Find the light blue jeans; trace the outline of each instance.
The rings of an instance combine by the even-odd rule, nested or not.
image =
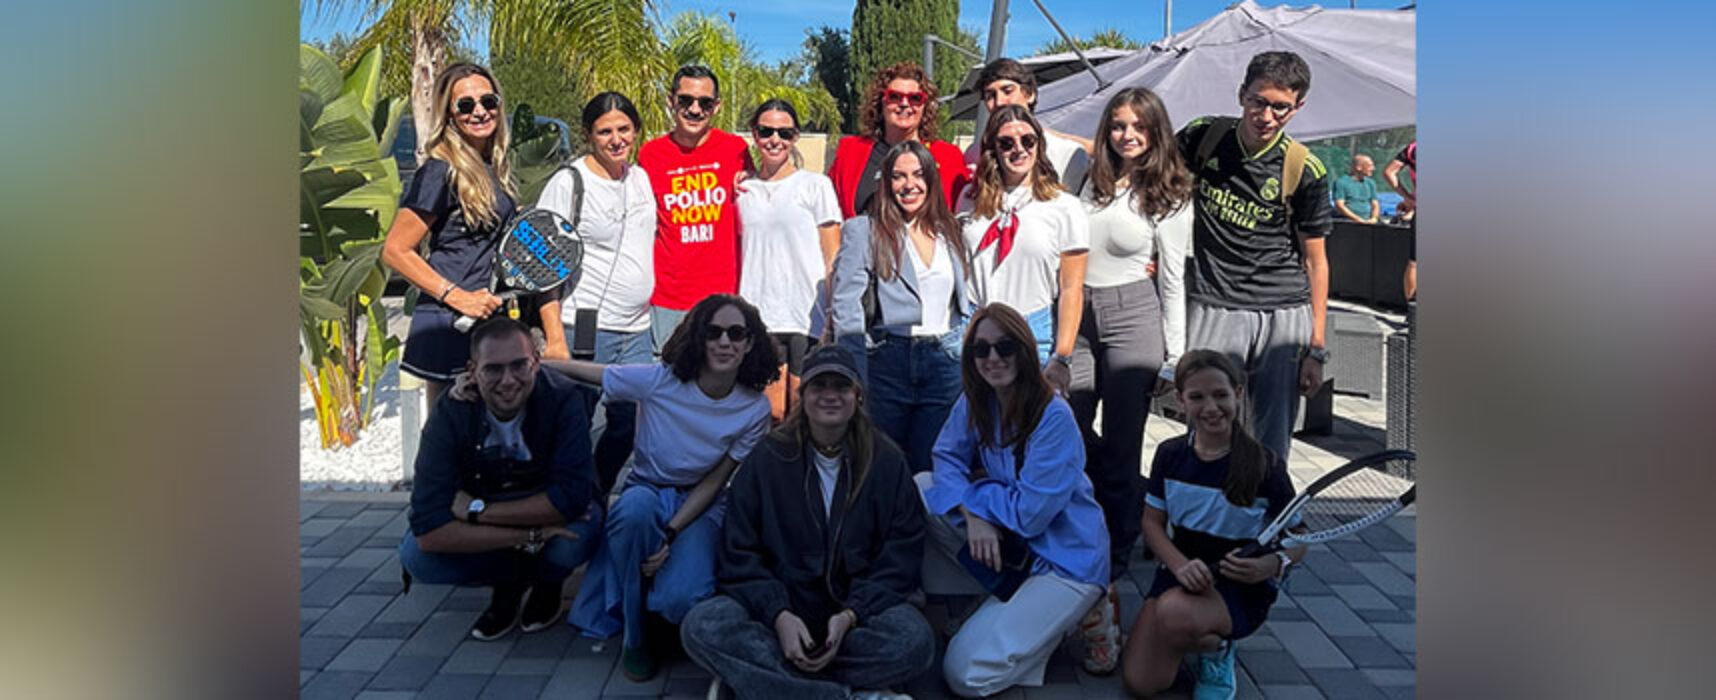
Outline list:
[[[623,630],[625,649],[639,648],[644,642],[644,616],[646,609],[677,625],[695,604],[714,594],[716,555],[720,544],[724,494],[681,532],[670,548],[668,559],[652,578],[644,579],[640,564],[662,546],[667,522],[685,501],[690,488],[659,487],[640,481],[629,482],[607,517],[605,535],[586,572],[568,620],[589,637],[605,639]]]
[[[650,309],[651,329],[650,328],[654,355],[659,357],[663,348],[675,329],[690,310],[677,310],[651,305]]]
[[[423,583],[465,586],[494,586],[498,584],[553,582],[563,581],[579,566],[590,560],[595,548],[592,543],[598,536],[603,523],[600,508],[592,503],[592,518],[567,524],[566,528],[578,534],[578,539],[551,538],[536,556],[509,548],[484,552],[466,553],[426,552],[420,549],[413,533],[407,530],[399,547],[400,562],[412,577]]]

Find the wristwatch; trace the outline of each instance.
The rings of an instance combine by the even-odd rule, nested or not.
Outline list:
[[[1330,355],[1325,347],[1319,347],[1311,346],[1306,348],[1305,356],[1319,363],[1326,364]]]
[[[1284,581],[1290,568],[1294,563],[1291,557],[1284,551],[1277,551],[1276,554],[1280,562],[1280,566],[1276,577],[1277,581]]]
[[[486,509],[486,503],[482,498],[472,499],[468,507],[466,517],[467,522],[471,524],[478,524],[480,514]]]
[[[1073,359],[1071,355],[1064,355],[1056,354],[1052,356],[1052,360],[1061,364],[1069,368],[1070,369],[1072,365]]]

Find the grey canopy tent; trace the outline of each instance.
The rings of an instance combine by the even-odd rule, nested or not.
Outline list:
[[[1308,141],[1415,124],[1415,12],[1410,10],[1357,10],[1283,6],[1268,8],[1243,0],[1207,21],[1097,69],[1110,84],[1098,94],[1096,79],[1088,72],[1080,72],[1041,87],[1036,113],[1047,127],[1083,137],[1093,137],[1103,109],[1114,93],[1129,86],[1148,87],[1162,98],[1177,129],[1198,116],[1239,114],[1238,93],[1248,60],[1257,53],[1275,50],[1294,51],[1306,60],[1313,74],[1306,104],[1287,130],[1299,140]]]

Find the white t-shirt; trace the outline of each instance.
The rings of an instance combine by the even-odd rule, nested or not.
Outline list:
[[[1012,209],[1019,218],[1019,226],[1008,257],[997,266],[999,241],[980,251],[979,244],[995,218],[979,218],[969,212],[970,221],[964,225],[965,242],[973,257],[971,286],[977,304],[1004,303],[1025,316],[1050,307],[1059,292],[1060,255],[1089,249],[1089,227],[1084,208],[1076,197],[1063,191],[1047,202],[1032,198],[1029,186],[1021,185],[1004,194],[1000,216]]]
[[[933,249],[934,260],[926,266],[917,254],[916,246],[910,240],[904,241],[905,252],[915,273],[919,298],[926,301],[922,304],[920,323],[911,327],[911,335],[939,337],[950,331],[951,304],[947,301],[953,296],[955,283],[953,263],[953,251],[945,238],[937,235]]]
[[[1089,199],[1081,200],[1089,214],[1090,247],[1084,284],[1093,288],[1111,287],[1146,280],[1145,267],[1153,255],[1158,259],[1157,282],[1162,297],[1164,334],[1169,361],[1175,360],[1184,352],[1186,315],[1185,272],[1186,260],[1192,253],[1193,210],[1189,202],[1160,221],[1153,221],[1136,210],[1132,191],[1128,188],[1118,192],[1107,207],[1099,207]]]
[[[648,302],[654,288],[653,249],[656,212],[648,175],[640,166],[627,165],[620,180],[611,180],[594,172],[582,156],[574,162],[583,183],[583,200],[576,230],[583,240],[584,252],[579,280],[570,298],[562,301],[562,323],[573,325],[577,308],[598,308],[598,328],[625,333],[649,330]],[[562,170],[553,175],[543,189],[536,206],[569,217],[573,177]]]
[[[738,195],[741,230],[741,253],[740,296],[755,304],[769,331],[813,334],[813,313],[825,271],[818,226],[841,223],[839,204],[831,181],[826,175],[800,169],[775,182],[752,177],[744,182],[745,191]]]
[[[522,435],[523,409],[510,420],[501,420],[488,410],[483,411],[490,430],[482,447],[496,447],[503,450],[514,459],[522,461],[532,460],[532,455]]]
[[[1045,129],[1044,153],[1048,161],[1058,175],[1064,175],[1067,167],[1077,151],[1082,150],[1082,146],[1077,142],[1060,136]],[[968,171],[974,177],[981,153],[981,135],[966,148],[964,156]]]
[[[828,456],[824,455],[813,447],[807,446],[813,453],[814,461],[822,487],[822,492],[826,514],[830,513],[832,501],[838,482],[839,471],[842,461],[842,455]]]
[[[738,385],[722,399],[711,399],[693,382],[681,382],[665,364],[611,365],[603,371],[603,389],[607,402],[634,401],[638,406],[635,440],[634,475],[658,486],[691,486],[703,478],[725,455],[741,462],[762,438],[770,425],[770,403],[763,394]]]

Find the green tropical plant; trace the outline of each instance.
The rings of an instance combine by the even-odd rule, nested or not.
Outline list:
[[[1109,27],[1095,32],[1087,38],[1074,36],[1070,43],[1065,39],[1059,38],[1041,45],[1034,55],[1040,56],[1066,52],[1070,52],[1074,46],[1082,50],[1097,48],[1107,48],[1127,50],[1138,50],[1144,48],[1144,44],[1133,38],[1117,27]]]
[[[313,397],[323,448],[353,444],[368,421],[373,407],[375,384],[386,364],[399,357],[400,339],[386,335],[386,313],[379,302],[387,278],[380,262],[381,242],[395,215],[401,191],[397,165],[389,153],[404,106],[404,100],[380,95],[381,50],[369,49],[349,71],[341,72],[332,57],[305,43],[300,48],[300,322],[305,355],[300,368]]]
[[[513,109],[510,128],[513,140],[508,154],[512,162],[512,171],[519,190],[518,201],[521,207],[533,206],[550,177],[573,155],[569,148],[570,140],[563,141],[562,136],[567,129],[565,123],[558,120],[550,120],[539,123],[531,106],[522,103]]]
[[[806,67],[789,60],[769,67],[758,60],[753,49],[743,43],[730,23],[710,14],[688,11],[675,16],[669,24],[665,38],[667,53],[676,65],[699,64],[709,67],[720,80],[723,106],[713,122],[716,127],[729,131],[745,131],[751,111],[764,101],[778,98],[792,103],[803,124],[826,128],[837,128],[841,120],[839,104],[827,90],[810,76]]]

